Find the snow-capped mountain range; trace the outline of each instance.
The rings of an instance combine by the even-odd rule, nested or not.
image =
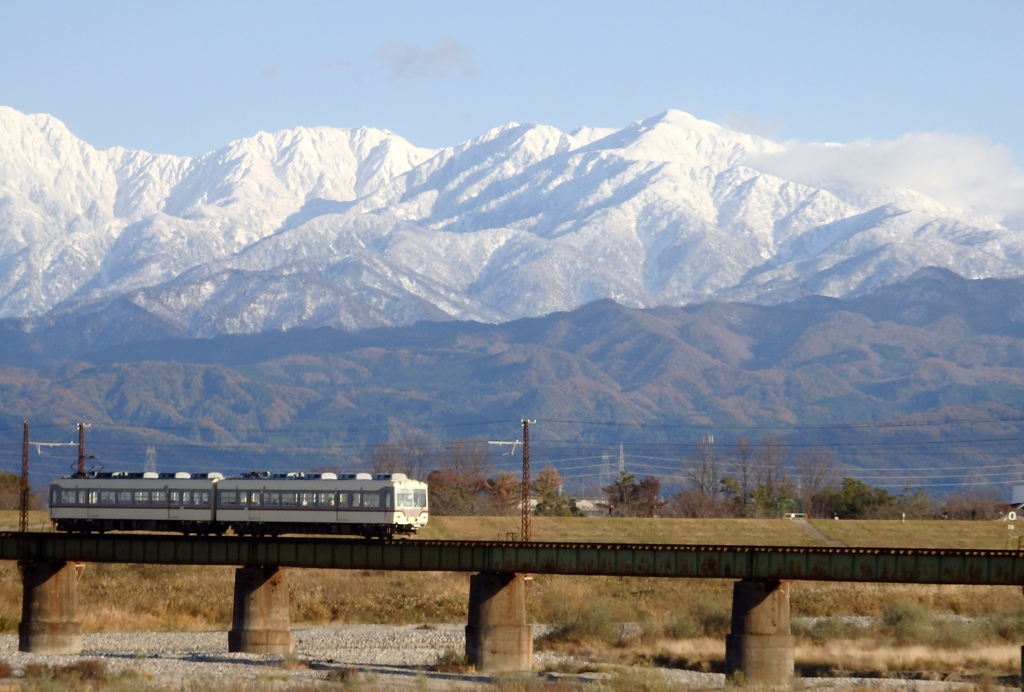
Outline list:
[[[246,333],[319,325],[356,329],[453,318],[497,322],[575,308],[604,297],[635,308],[728,299],[777,304],[809,293],[848,298],[905,278],[924,266],[944,267],[968,278],[1024,276],[1024,235],[983,214],[951,209],[920,193],[826,182],[812,186],[774,176],[761,163],[786,146],[673,111],[617,129],[583,129],[567,134],[546,126],[509,124],[457,145],[438,150],[419,148],[387,130],[303,128],[254,135],[194,159],[115,148],[100,152],[70,133],[58,119],[0,107],[0,316],[50,323],[79,311],[126,305],[146,311],[180,337]]]

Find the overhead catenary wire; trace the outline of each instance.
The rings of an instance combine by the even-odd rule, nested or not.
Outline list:
[[[952,487],[1022,479],[1024,438],[1015,424],[1024,421],[1024,416],[1002,416],[891,423],[862,422],[803,425],[748,426],[673,424],[640,424],[612,421],[538,419],[545,422],[604,428],[622,428],[659,433],[654,437],[664,437],[665,431],[700,434],[692,439],[646,441],[642,439],[628,440],[630,469],[662,477],[669,482],[685,483],[707,431],[767,431],[759,438],[747,438],[746,449],[752,458],[768,449],[786,450],[786,466],[791,472],[795,467],[794,456],[826,452],[842,472],[887,488],[908,484],[925,488]],[[311,427],[280,428],[240,427],[233,432],[201,425],[153,426],[96,422],[90,451],[98,452],[98,465],[123,464],[126,457],[155,445],[162,450],[186,454],[194,449],[217,453],[225,472],[243,472],[275,456],[290,460],[305,455],[328,461],[365,460],[374,448],[421,446],[426,454],[471,450],[487,444],[485,439],[418,439],[414,430],[409,440],[364,441],[326,440],[324,444],[308,444],[308,434],[330,435],[335,429]],[[565,478],[598,477],[612,446],[610,442],[560,438],[549,424],[535,439],[539,465],[554,465]],[[871,429],[885,433],[908,430],[929,431],[919,439],[877,439],[860,441],[833,437],[838,432]],[[505,420],[445,423],[433,426],[408,426],[414,429],[447,432],[507,425]],[[733,457],[735,441],[714,445],[721,474],[735,473],[740,467]],[[990,431],[974,436],[967,434],[971,426],[1006,425],[1007,435],[997,436]],[[928,463],[865,463],[865,455],[882,460],[927,458]],[[65,460],[50,468],[42,458],[34,466],[39,472],[65,472]],[[221,441],[183,440],[182,436],[215,431]],[[42,432],[71,430],[73,424],[53,423],[33,427]],[[138,434],[138,440],[104,439],[110,431]],[[393,431],[393,426],[363,426],[349,431]],[[1009,459],[1003,463],[983,463],[996,454]],[[16,441],[0,441],[0,450],[16,448]],[[957,425],[961,430],[953,436],[937,437]],[[515,470],[499,461],[492,465],[499,470]],[[780,430],[790,435],[783,441],[776,435]],[[805,437],[830,433],[823,439],[809,439]],[[300,437],[293,445],[288,439]]]

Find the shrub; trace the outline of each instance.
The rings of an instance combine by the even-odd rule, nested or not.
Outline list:
[[[358,674],[358,670],[351,667],[346,667],[342,668],[337,668],[328,672],[325,679],[328,682],[336,684],[349,683],[353,682],[356,678]]]
[[[837,617],[819,617],[810,622],[802,621],[795,621],[792,625],[793,632],[798,636],[820,645],[830,641],[856,639],[866,636],[869,632],[869,628],[860,622],[849,618]]]
[[[646,670],[634,670],[627,672],[616,672],[606,683],[611,692],[672,692],[678,689],[678,685],[669,681],[656,671]]]
[[[1012,643],[1020,642],[1024,637],[1024,612],[1018,608],[1011,612],[1002,612],[994,615],[990,621],[990,625],[994,634],[1005,641]]]
[[[557,627],[540,639],[540,644],[596,644],[619,645],[621,637],[614,619],[608,610],[598,605],[595,605],[583,613],[573,617],[566,623]]]
[[[926,639],[920,643],[931,645],[932,647],[953,650],[959,650],[971,647],[982,640],[990,638],[991,629],[989,623],[984,621],[969,621],[946,619],[939,619],[933,617],[927,627]]]
[[[926,609],[918,604],[903,600],[899,600],[887,606],[882,615],[882,632],[891,638],[896,645],[925,644],[930,635],[930,617]]]
[[[73,663],[61,666],[33,663],[25,665],[23,673],[27,683],[27,688],[31,690],[69,689],[96,688],[98,682],[100,687],[109,682],[106,663],[98,659],[83,659]]]
[[[448,649],[441,654],[436,662],[429,668],[436,672],[441,672],[458,673],[467,672],[472,668],[464,652]]]
[[[717,608],[714,604],[700,604],[693,615],[699,628],[700,633],[704,636],[715,638],[723,637],[728,634],[731,628],[731,613],[727,610],[721,608]]]
[[[700,636],[701,632],[701,625],[691,616],[687,614],[678,617],[674,620],[666,625],[664,632],[666,637],[673,639],[691,639]]]
[[[298,655],[294,653],[288,653],[283,656],[280,664],[282,669],[287,670],[302,670],[309,669],[309,663]]]

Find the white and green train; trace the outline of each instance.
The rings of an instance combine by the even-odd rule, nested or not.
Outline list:
[[[412,534],[428,523],[428,486],[401,473],[383,474],[285,473],[254,472],[228,478],[216,472],[199,474],[108,472],[77,475],[58,479],[51,484],[49,497],[50,515],[57,530],[71,532],[160,531],[202,535],[221,535],[230,530],[238,535],[327,534],[386,538]]]

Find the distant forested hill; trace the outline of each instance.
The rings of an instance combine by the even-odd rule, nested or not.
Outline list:
[[[952,487],[979,479],[1015,481],[1024,438],[1024,284],[1017,280],[967,281],[941,270],[925,270],[904,282],[854,300],[808,298],[777,306],[714,303],[684,308],[628,309],[604,300],[577,310],[498,325],[446,322],[352,333],[323,329],[181,341],[157,340],[109,350],[89,350],[88,341],[55,329],[26,333],[10,322],[3,325],[0,379],[4,471],[16,470],[23,418],[31,422],[34,440],[71,438],[75,422],[88,422],[89,452],[109,469],[140,469],[151,445],[163,469],[365,467],[374,446],[382,442],[516,439],[521,418],[538,419],[533,438],[536,463],[561,465],[567,478],[595,484],[622,442],[633,467],[671,475],[673,460],[695,455],[697,441],[710,435],[724,460],[736,439],[778,436],[791,456],[826,453],[843,469],[937,468],[944,475],[928,477],[935,487]],[[71,450],[45,450],[38,462],[55,476],[66,469]],[[515,465],[494,448],[496,464]]]

